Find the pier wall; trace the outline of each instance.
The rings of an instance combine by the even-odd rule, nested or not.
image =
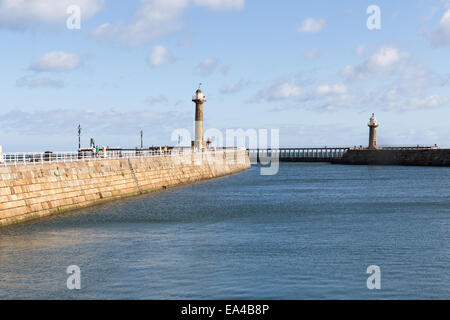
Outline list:
[[[337,164],[364,165],[401,165],[424,166],[450,166],[450,149],[441,149],[395,150],[366,150],[348,150],[341,159],[334,159],[330,162]]]
[[[147,158],[138,158],[106,159],[60,163],[46,163],[26,165],[0,167],[0,227],[70,210],[124,197],[147,193],[181,185],[236,173],[251,168],[247,150],[232,150],[225,153],[198,153]]]

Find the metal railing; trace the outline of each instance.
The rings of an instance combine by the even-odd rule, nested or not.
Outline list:
[[[195,151],[190,148],[175,148],[167,151],[161,150],[148,150],[143,149],[129,150],[105,150],[96,151],[64,152],[27,153],[0,153],[0,166],[9,166],[28,165],[50,163],[61,163],[81,161],[86,161],[109,160],[128,158],[141,158],[164,157],[183,155],[200,154],[204,154],[208,155],[228,153],[234,152],[238,150],[246,150],[242,148],[211,148]]]
[[[437,146],[424,146],[419,145],[415,146],[380,146],[376,149],[379,150],[422,150],[441,149]],[[362,146],[355,146],[348,149],[353,150],[366,150],[369,148]]]

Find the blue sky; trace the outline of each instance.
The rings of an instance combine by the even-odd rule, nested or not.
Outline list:
[[[146,145],[175,144],[170,139],[174,128],[187,128],[192,131],[195,106],[190,100],[200,81],[208,99],[205,108],[205,127],[223,130],[230,128],[272,128],[280,130],[281,146],[366,145],[368,137],[367,121],[374,111],[379,122],[379,144],[384,145],[436,144],[449,147],[450,90],[450,2],[437,0],[397,1],[343,1],[169,0],[118,1],[114,0],[0,0],[1,75],[0,80],[0,143],[5,151],[74,150],[77,145],[76,128],[79,123],[83,126],[83,144],[88,144],[91,136],[101,145],[132,147],[139,145],[139,130],[144,129]],[[365,24],[369,16],[365,11],[371,4],[381,8],[381,30],[369,30]],[[81,7],[81,29],[66,29],[67,9],[71,4]]]

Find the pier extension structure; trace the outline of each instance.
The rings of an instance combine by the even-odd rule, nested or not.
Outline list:
[[[368,148],[351,148],[340,158],[334,158],[331,162],[335,164],[362,165],[399,165],[422,166],[450,166],[450,149],[440,149],[437,145],[430,147],[426,146],[404,147],[379,147],[377,141],[377,128],[380,126],[373,113],[368,123],[369,131],[369,143]]]
[[[271,159],[277,159],[281,162],[330,162],[334,159],[340,159],[351,147],[297,147],[295,148],[278,148],[256,149],[248,149],[250,159],[254,163],[264,162]]]
[[[273,161],[286,162],[329,162],[335,164],[366,165],[408,165],[431,166],[450,166],[450,149],[441,149],[436,146],[420,146],[388,147],[379,147],[377,139],[377,128],[380,126],[373,113],[368,123],[369,131],[369,142],[368,147],[308,147],[252,149],[247,149],[252,163],[260,163],[265,164]]]
[[[354,146],[352,147],[309,147],[262,149],[247,149],[250,159],[254,163],[264,163],[270,161],[277,160],[281,162],[329,162],[335,164],[361,164],[365,161],[352,161],[355,163],[348,163],[347,159],[354,154],[361,154],[382,155],[388,153],[392,155],[385,159],[386,164],[395,164],[396,157],[391,156],[398,154],[412,154],[419,151],[419,154],[428,154],[433,151],[442,150],[446,150],[431,146],[410,146],[388,147],[377,147],[377,149],[370,149],[360,146],[358,147]],[[372,164],[377,164],[377,161],[372,161]],[[378,161],[379,163],[383,163],[383,161]],[[391,161],[387,160],[394,159]]]

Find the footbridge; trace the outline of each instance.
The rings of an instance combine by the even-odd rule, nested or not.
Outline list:
[[[298,147],[296,148],[276,148],[260,149],[262,148],[254,149],[247,149],[249,153],[250,159],[254,162],[265,162],[265,159],[269,160],[278,158],[282,162],[329,162],[333,159],[340,159],[351,147]]]

